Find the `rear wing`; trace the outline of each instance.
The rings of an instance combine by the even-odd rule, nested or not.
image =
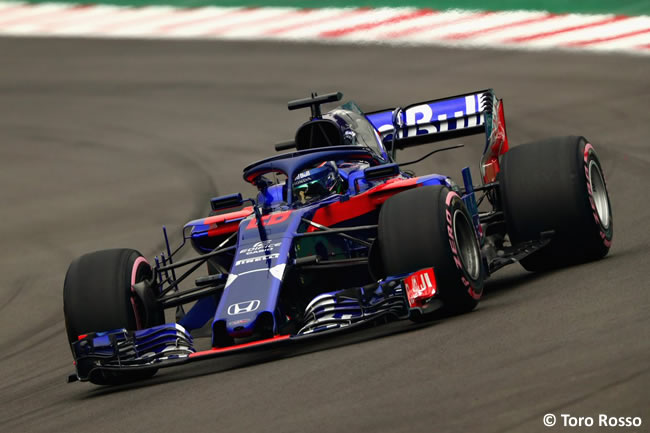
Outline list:
[[[499,156],[508,150],[502,101],[497,98],[492,89],[487,89],[475,92],[413,104],[403,108],[399,107],[366,113],[366,117],[379,133],[385,146],[394,151],[429,143],[484,133],[487,138],[481,163],[481,172],[485,183],[493,182],[499,170]]]

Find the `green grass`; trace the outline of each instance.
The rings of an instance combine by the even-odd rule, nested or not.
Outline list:
[[[408,6],[441,10],[450,9],[493,10],[544,10],[557,13],[575,12],[580,13],[611,13],[631,15],[650,15],[650,0],[323,0],[319,1],[301,0],[106,0],[92,1],[70,0],[26,0],[32,3],[58,2],[73,3],[93,3],[140,6],[153,5],[170,5],[180,7],[219,6],[277,6],[308,8],[335,7],[389,7]]]

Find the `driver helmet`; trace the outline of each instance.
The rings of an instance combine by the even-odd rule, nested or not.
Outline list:
[[[299,173],[295,178],[292,186],[294,199],[303,203],[318,199],[324,198],[335,193],[339,193],[342,189],[343,183],[335,163],[331,161],[327,161],[320,164],[316,167],[305,170]]]

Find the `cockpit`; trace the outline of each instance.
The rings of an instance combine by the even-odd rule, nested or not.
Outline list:
[[[352,101],[343,104],[324,114],[320,114],[320,103],[329,102],[340,99],[341,93],[295,101],[288,104],[290,109],[304,108],[308,106],[312,106],[312,115],[309,121],[299,127],[295,136],[295,149],[303,150],[342,145],[365,147],[383,161],[388,161],[389,159],[381,138],[358,105]]]
[[[275,156],[251,165],[244,170],[244,179],[256,185],[259,191],[258,200],[264,207],[289,206],[299,206],[321,200],[335,194],[347,194],[354,195],[367,189],[368,185],[363,175],[364,169],[371,166],[384,164],[391,161],[379,135],[358,105],[352,101],[341,105],[322,115],[320,107],[323,103],[339,101],[342,96],[341,92],[321,96],[313,95],[309,98],[290,102],[288,106],[290,110],[310,107],[311,111],[310,120],[302,124],[297,130],[294,141],[276,145],[276,150],[298,149],[294,153]]]

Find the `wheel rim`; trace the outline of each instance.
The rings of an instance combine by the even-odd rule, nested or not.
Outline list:
[[[478,280],[480,273],[480,266],[481,258],[474,230],[465,214],[460,210],[455,210],[453,218],[454,237],[461,261],[466,272],[472,280]]]
[[[608,197],[603,176],[599,167],[595,160],[592,160],[589,165],[589,181],[595,206],[600,222],[605,229],[609,228],[610,220],[610,213]]]

